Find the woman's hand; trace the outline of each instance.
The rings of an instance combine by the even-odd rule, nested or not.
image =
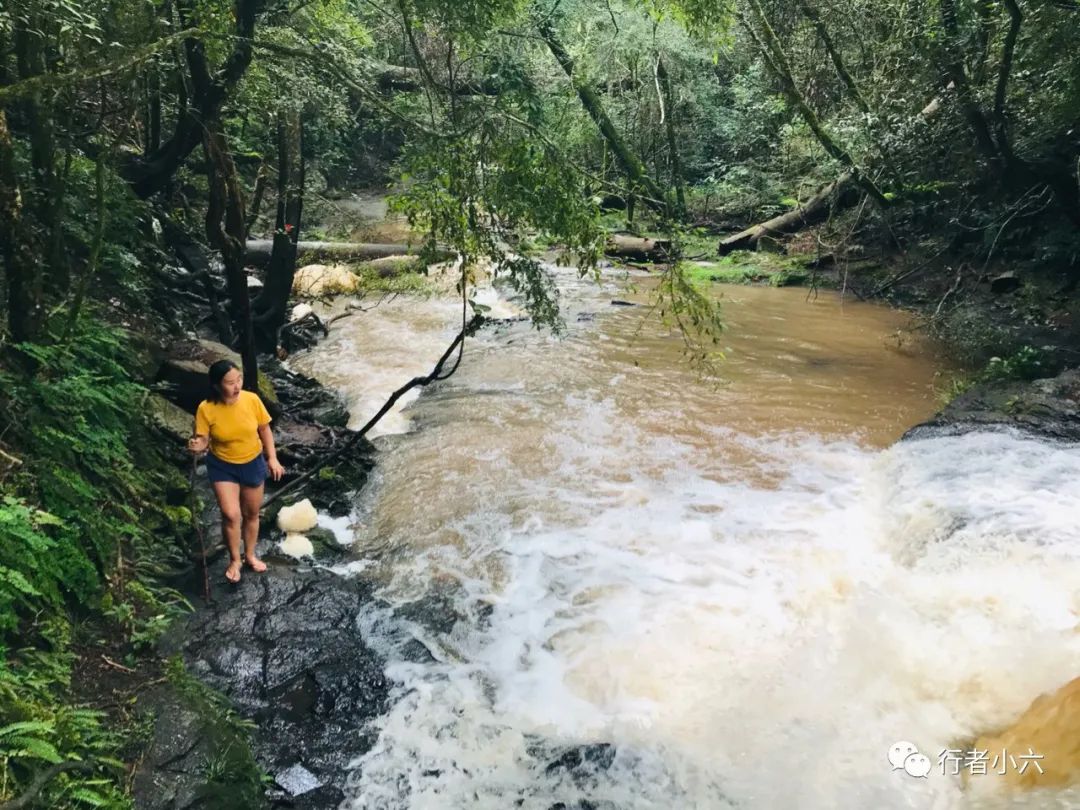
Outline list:
[[[203,453],[207,450],[209,443],[209,437],[202,435],[197,435],[192,437],[188,440],[187,447],[188,451],[196,455]]]
[[[268,466],[271,478],[275,481],[279,481],[285,473],[284,467],[274,458],[268,460]]]

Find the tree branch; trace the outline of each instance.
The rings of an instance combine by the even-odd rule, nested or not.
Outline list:
[[[1023,21],[1023,14],[1016,0],[1003,0],[1010,17],[1010,26],[1006,35],[995,93],[994,114],[998,146],[1007,159],[1011,159],[1012,151],[1008,137],[1005,111],[1007,96],[1007,89],[1012,69],[1016,44]]]
[[[0,804],[0,810],[19,810],[30,805],[47,783],[64,771],[69,770],[90,771],[94,769],[93,764],[85,761],[66,761],[51,765],[36,776],[25,792],[18,797]]]
[[[485,320],[483,316],[478,314],[465,324],[437,362],[430,373],[424,376],[415,377],[394,391],[374,416],[358,431],[350,436],[342,446],[328,455],[309,471],[290,482],[269,496],[261,508],[264,509],[272,503],[310,479],[321,469],[334,462],[355,447],[359,442],[386,414],[403,395],[414,388],[428,385],[436,381],[447,379],[451,375],[443,373],[443,367],[466,338],[477,330]]]

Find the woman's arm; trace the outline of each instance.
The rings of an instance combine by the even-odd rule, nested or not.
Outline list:
[[[193,427],[192,435],[188,442],[187,449],[195,455],[199,455],[207,450],[209,446],[209,440],[210,428],[209,421],[206,417],[202,402],[196,412]]]
[[[280,480],[283,476],[285,471],[282,465],[277,461],[276,449],[271,429],[269,423],[258,426],[258,433],[262,443],[272,479],[276,481]]]
[[[197,455],[206,451],[209,445],[209,436],[196,434],[188,440],[187,449],[194,454]]]

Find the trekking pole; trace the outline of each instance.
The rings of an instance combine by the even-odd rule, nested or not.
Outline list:
[[[204,598],[208,604],[211,600],[211,592],[204,535],[199,512],[199,504],[195,488],[195,483],[198,459],[196,455],[193,455],[191,469],[189,475],[190,510],[192,521],[192,526],[199,540],[199,547],[204,583]]]

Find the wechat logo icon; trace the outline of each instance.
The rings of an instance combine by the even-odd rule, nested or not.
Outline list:
[[[920,753],[916,745],[907,741],[897,741],[888,749],[888,758],[893,770],[904,770],[909,776],[917,778],[926,778],[931,770],[931,760],[925,755]]]

